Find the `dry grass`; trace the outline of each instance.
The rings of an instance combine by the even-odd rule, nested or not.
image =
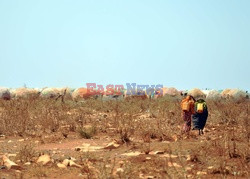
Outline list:
[[[18,153],[16,157],[16,160],[21,160],[19,161],[24,163],[27,162],[32,162],[37,155],[36,154],[36,150],[35,152],[34,146],[31,145],[31,144],[28,144],[21,146],[20,151],[19,149]]]
[[[198,136],[193,130],[188,138],[181,134],[180,128],[183,124],[180,111],[180,100],[167,96],[156,100],[144,99],[137,99],[104,101],[91,99],[78,103],[66,100],[63,104],[60,100],[30,99],[22,99],[6,101],[0,101],[0,133],[9,136],[42,137],[48,134],[59,134],[66,139],[69,132],[78,133],[82,137],[87,139],[92,138],[97,135],[107,136],[123,144],[125,148],[142,151],[144,154],[137,157],[128,158],[122,163],[113,157],[102,159],[98,157],[82,156],[79,159],[84,167],[78,171],[88,178],[132,178],[142,176],[154,176],[160,178],[183,178],[190,177],[197,178],[202,177],[206,178],[217,177],[249,177],[250,165],[250,138],[249,115],[249,101],[236,102],[230,101],[208,101],[209,116],[204,136]],[[19,152],[18,158],[22,161],[30,161],[34,157],[34,153],[32,146],[23,146]],[[168,158],[156,157],[149,155],[149,151],[162,149],[166,153],[179,156],[175,158]],[[40,177],[47,177],[51,175],[50,170],[45,170],[36,166],[29,176]],[[86,164],[86,161],[92,163],[95,169]],[[147,155],[151,157],[151,160],[146,160]],[[116,172],[117,167],[123,168]],[[177,162],[180,167],[176,166]],[[202,172],[207,174],[202,175]]]

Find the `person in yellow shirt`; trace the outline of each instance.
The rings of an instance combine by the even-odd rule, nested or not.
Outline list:
[[[191,130],[192,114],[196,113],[195,112],[194,105],[196,101],[195,100],[193,96],[189,95],[187,95],[181,102],[182,113],[182,117],[185,122],[182,129],[183,133],[188,132]]]

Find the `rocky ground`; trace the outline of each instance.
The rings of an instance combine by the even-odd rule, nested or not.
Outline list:
[[[170,110],[167,114],[162,116],[158,113],[143,112],[133,113],[133,121],[123,121],[122,125],[115,126],[115,121],[124,119],[125,114],[120,111],[122,118],[118,118],[115,112],[109,111],[95,111],[87,113],[88,119],[82,125],[82,131],[78,130],[65,130],[65,123],[55,131],[46,131],[42,134],[32,135],[3,134],[0,136],[0,174],[1,178],[249,178],[249,172],[250,157],[249,148],[249,129],[244,125],[249,116],[248,113],[244,113],[240,112],[236,122],[224,112],[229,112],[235,109],[231,105],[230,110],[224,110],[223,115],[227,117],[229,122],[221,123],[225,118],[220,118],[220,114],[216,111],[211,112],[206,127],[204,135],[199,136],[197,131],[192,131],[188,134],[181,134],[181,127],[183,123],[179,117],[174,118],[179,108]],[[80,111],[70,109],[64,112],[70,117]],[[174,123],[164,120],[172,116],[172,120],[179,120],[179,122]],[[144,126],[145,122],[150,125]],[[160,125],[162,121],[165,125]]]

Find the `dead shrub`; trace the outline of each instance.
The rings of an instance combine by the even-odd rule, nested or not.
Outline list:
[[[16,159],[21,161],[22,162],[29,162],[33,161],[33,158],[36,157],[36,152],[34,148],[31,144],[27,144],[22,146],[21,147],[16,157]]]
[[[89,127],[82,127],[78,129],[78,131],[79,135],[83,138],[88,139],[92,138],[96,133],[96,127],[95,126],[91,126]]]

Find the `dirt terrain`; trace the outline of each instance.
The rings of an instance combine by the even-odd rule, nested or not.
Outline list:
[[[250,151],[249,106],[249,101],[236,102],[232,101],[208,101],[209,118],[203,135],[198,135],[198,131],[192,131],[188,134],[181,134],[183,122],[181,117],[180,100],[170,97],[163,97],[155,100],[143,99],[138,99],[102,101],[91,99],[77,103],[70,101],[62,102],[58,100],[20,99],[0,102],[0,156],[0,174],[1,178],[133,178],[249,178],[250,164]],[[7,167],[8,160],[14,162],[13,167]]]

